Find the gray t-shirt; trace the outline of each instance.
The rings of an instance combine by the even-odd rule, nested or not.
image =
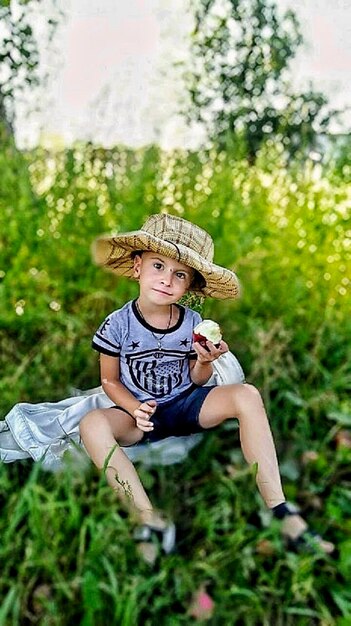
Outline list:
[[[153,398],[160,404],[174,398],[191,387],[192,383],[190,378],[189,359],[193,359],[197,356],[192,347],[192,336],[193,328],[202,320],[198,313],[180,305],[176,305],[179,309],[179,318],[176,325],[168,329],[158,329],[151,326],[140,316],[134,300],[108,316],[95,333],[92,343],[93,348],[99,352],[120,359],[120,380],[140,402]],[[158,339],[163,347],[158,350]]]

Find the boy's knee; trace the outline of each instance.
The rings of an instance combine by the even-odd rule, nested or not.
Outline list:
[[[79,426],[80,436],[84,436],[91,426],[95,423],[96,419],[101,419],[101,412],[98,410],[93,410],[88,413],[84,416],[80,422]]]
[[[255,386],[250,383],[244,383],[243,387],[248,395],[248,397],[256,398],[261,400],[261,395],[259,391]]]
[[[245,408],[251,407],[259,405],[263,405],[262,397],[258,389],[253,385],[248,383],[244,383],[236,388],[235,395],[235,401],[239,408],[245,410]]]

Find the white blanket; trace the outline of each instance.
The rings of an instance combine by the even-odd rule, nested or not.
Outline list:
[[[6,463],[29,458],[41,462],[44,469],[51,471],[57,471],[63,467],[63,453],[77,451],[82,445],[79,434],[79,421],[92,409],[112,407],[113,403],[103,391],[101,387],[95,389],[77,393],[71,397],[54,403],[48,402],[34,404],[28,403],[17,403],[0,423],[0,460]],[[189,451],[202,439],[202,433],[185,437],[170,437],[161,441],[123,448],[131,461],[140,461],[148,465],[158,464],[165,465],[176,463],[184,459]],[[214,364],[214,373],[206,385],[219,385],[244,382],[244,373],[236,357],[230,352],[221,356]]]

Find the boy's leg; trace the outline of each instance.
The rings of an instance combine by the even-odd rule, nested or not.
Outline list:
[[[262,497],[270,509],[286,501],[282,487],[276,451],[269,423],[262,399],[258,391],[253,385],[244,384],[219,386],[211,390],[203,404],[199,416],[199,423],[204,428],[211,428],[218,425],[228,418],[236,417],[239,422],[240,441],[245,460],[250,464],[257,463],[257,484]],[[308,527],[301,515],[295,514],[283,518],[283,532],[292,539],[299,538]],[[320,547],[326,552],[331,552],[334,547],[330,542],[319,540]]]
[[[271,430],[261,397],[257,389],[251,385],[245,384],[217,386],[209,393],[202,406],[199,417],[199,423],[204,428],[210,428],[221,423],[226,419],[236,417],[239,421],[240,442],[245,460],[250,464],[258,463],[257,475],[257,484],[260,492],[267,506],[271,508],[285,501],[285,497],[283,492],[275,447]]]
[[[90,457],[99,469],[103,469],[107,460],[105,472],[107,480],[118,496],[127,507],[131,514],[135,516],[138,522],[152,524],[162,527],[164,523],[154,510],[141,482],[134,466],[120,446],[126,446],[134,444],[141,440],[144,432],[137,428],[132,417],[126,413],[117,409],[96,410],[92,411],[83,418],[80,424],[80,434],[85,447]]]

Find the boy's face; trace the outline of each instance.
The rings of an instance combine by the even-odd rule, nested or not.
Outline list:
[[[137,255],[134,260],[134,276],[139,279],[141,297],[147,297],[148,300],[158,304],[170,304],[178,301],[188,290],[191,284],[195,271],[184,264],[154,252],[144,251],[141,256]]]

